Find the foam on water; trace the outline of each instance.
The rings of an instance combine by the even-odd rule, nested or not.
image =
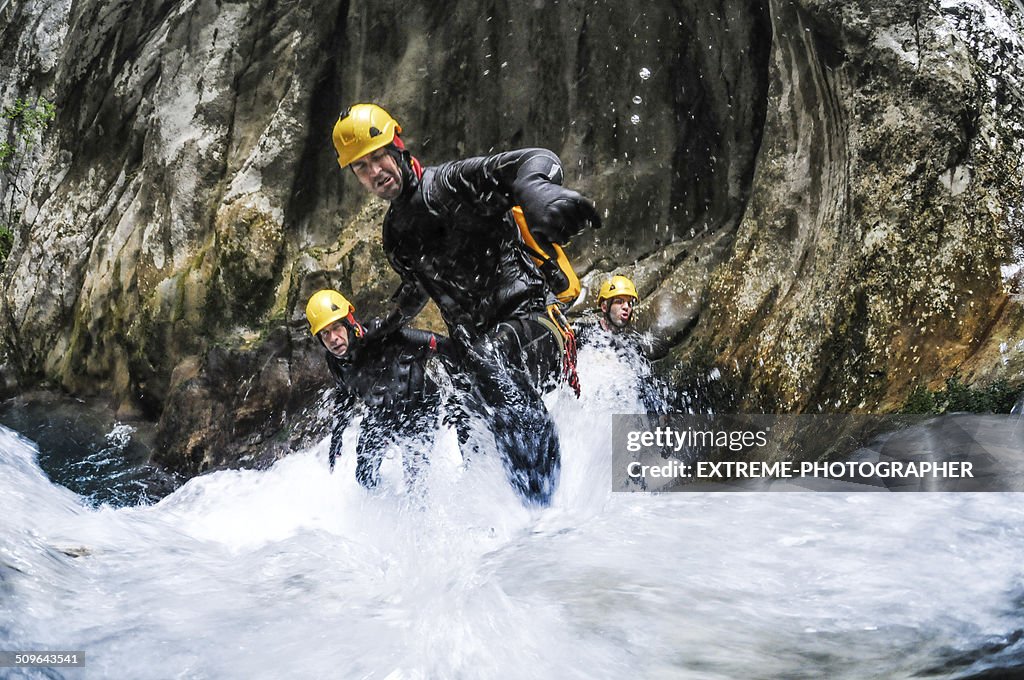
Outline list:
[[[940,678],[985,668],[971,653],[1004,640],[1011,658],[1022,658],[1010,639],[1023,624],[1017,603],[1021,597],[1024,511],[1013,494],[627,494],[611,492],[610,415],[639,407],[625,366],[584,353],[580,361],[583,400],[561,390],[548,398],[563,444],[563,471],[551,508],[525,508],[510,489],[499,463],[485,454],[463,469],[453,432],[444,432],[432,456],[423,494],[402,493],[400,483],[369,495],[354,482],[354,435],[334,474],[327,473],[326,441],[262,471],[223,471],[195,478],[156,505],[99,509],[49,480],[36,465],[32,443],[0,428],[0,649],[83,649],[88,666],[39,677],[222,678],[281,677],[408,678],[564,678],[907,677],[931,668]],[[384,477],[397,478],[400,465],[387,460]]]

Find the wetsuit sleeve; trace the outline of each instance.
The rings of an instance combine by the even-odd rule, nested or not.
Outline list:
[[[436,351],[437,340],[437,336],[432,332],[424,330],[411,328],[405,328],[402,332],[402,337],[407,349],[413,350]]]
[[[516,188],[518,183],[539,174],[549,177],[548,181],[562,182],[561,163],[556,155],[544,149],[532,148],[449,162],[435,168],[433,173],[425,176],[422,193],[427,207],[436,214],[453,214],[467,207],[480,215],[490,216],[499,215],[512,208],[517,197]]]
[[[552,241],[564,243],[588,225],[599,228],[600,220],[593,202],[576,192],[561,186],[563,179],[562,165],[557,155],[546,149],[530,148],[447,163],[438,167],[424,184],[423,195],[426,205],[437,214],[453,214],[466,206],[483,216],[499,215],[517,204],[522,207],[531,231]]]
[[[454,343],[448,337],[429,331],[410,328],[403,328],[402,335],[406,349],[423,357],[428,357],[435,354],[453,359],[457,357]]]
[[[406,268],[389,255],[392,266],[399,274],[403,281],[391,298],[394,305],[392,309],[379,325],[368,333],[368,339],[378,338],[389,335],[397,331],[418,315],[430,298],[419,284],[411,277]]]

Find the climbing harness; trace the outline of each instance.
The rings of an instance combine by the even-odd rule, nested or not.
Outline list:
[[[559,350],[563,357],[562,366],[562,380],[568,383],[577,398],[581,396],[581,390],[577,370],[577,355],[578,351],[575,333],[562,312],[559,304],[552,304],[547,307],[547,316],[538,317],[538,321],[554,335],[559,345]]]

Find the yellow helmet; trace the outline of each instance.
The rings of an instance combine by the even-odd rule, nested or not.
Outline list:
[[[355,311],[355,307],[343,296],[335,290],[325,289],[314,293],[310,298],[306,307],[306,314],[310,327],[310,332],[315,336],[324,328],[340,319],[346,319]]]
[[[628,278],[621,275],[616,275],[601,285],[597,301],[598,307],[606,300],[619,296],[629,296],[637,300],[639,299],[636,289],[632,281]]]
[[[402,130],[397,121],[384,109],[374,104],[356,104],[342,112],[333,130],[333,140],[338,156],[338,163],[343,168],[360,158],[391,143]]]

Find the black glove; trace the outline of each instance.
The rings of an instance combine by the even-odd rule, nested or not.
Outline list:
[[[544,236],[549,241],[557,243],[565,243],[588,227],[599,229],[602,225],[594,202],[575,191],[541,178],[533,178],[518,191],[519,204],[523,209],[527,224],[532,234]]]
[[[397,331],[401,328],[401,324],[389,323],[388,320],[383,320],[379,318],[372,318],[363,324],[363,335],[360,342],[372,344],[378,342]]]

